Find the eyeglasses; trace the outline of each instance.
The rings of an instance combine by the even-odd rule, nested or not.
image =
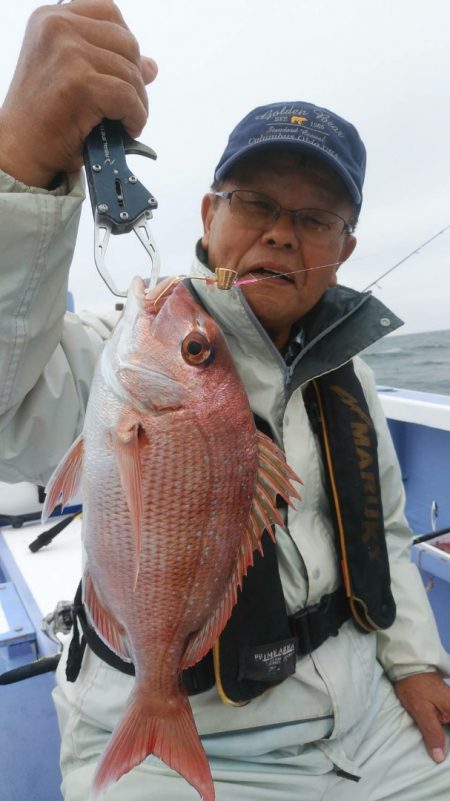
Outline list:
[[[299,237],[304,243],[327,245],[331,245],[338,241],[342,233],[352,233],[355,227],[335,213],[320,209],[288,209],[283,207],[275,200],[261,193],[241,189],[228,192],[213,192],[215,196],[228,200],[231,214],[249,228],[262,231],[267,230],[278,220],[283,212],[288,213]]]

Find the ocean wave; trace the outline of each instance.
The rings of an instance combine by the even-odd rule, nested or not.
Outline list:
[[[434,368],[440,368],[442,367],[447,368],[447,371],[450,372],[449,360],[444,361],[435,359],[431,360],[423,358],[420,358],[417,354],[415,355],[413,354],[415,364],[414,366],[418,368],[425,368],[431,372]]]
[[[438,349],[449,350],[450,348],[450,347],[449,343],[426,343],[420,345],[420,348],[424,350],[431,350]]]
[[[402,354],[404,354],[407,358],[410,354],[406,351],[401,348],[393,348],[380,351],[368,351],[363,355],[371,359],[383,359],[387,356]]]
[[[374,370],[377,384],[445,394],[450,394],[450,331],[434,331],[418,334],[402,335],[379,341],[373,345],[362,354],[364,359]]]

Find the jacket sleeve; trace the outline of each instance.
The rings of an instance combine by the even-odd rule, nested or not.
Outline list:
[[[68,274],[75,244],[81,205],[84,195],[79,176],[69,176],[57,190],[49,191],[27,187],[0,171],[0,224],[2,248],[0,261],[0,480],[12,483],[20,481],[45,484],[60,459],[81,429],[94,365],[104,340],[109,334],[112,322],[87,315],[79,317],[66,312]]]
[[[410,555],[412,534],[404,514],[404,492],[399,465],[386,420],[376,389],[372,371],[361,359],[355,359],[355,370],[362,384],[378,436],[378,452],[383,509],[391,576],[392,590],[397,606],[396,620],[390,628],[377,633],[378,644],[377,656],[392,682],[416,673],[436,670],[450,676],[450,657],[441,644],[434,616],[425,591],[419,572]]]

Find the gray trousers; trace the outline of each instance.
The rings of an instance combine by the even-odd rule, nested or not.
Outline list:
[[[295,759],[281,753],[276,761],[272,753],[266,761],[263,754],[257,761],[247,761],[244,754],[237,759],[220,758],[216,753],[210,760],[217,801],[395,801],[450,801],[450,757],[437,766],[426,753],[421,735],[414,722],[400,704],[388,679],[383,678],[376,701],[364,721],[358,725],[358,737],[351,761],[358,766],[362,778],[357,782],[337,776],[332,764],[314,742],[301,748]],[[62,680],[54,692],[62,739],[61,762],[63,777],[63,793],[65,801],[90,801],[92,781],[97,762],[107,743],[111,730],[106,711],[95,707],[95,696],[91,696],[79,686],[65,684]],[[151,756],[123,777],[102,796],[102,801],[198,801],[199,795],[185,780]]]

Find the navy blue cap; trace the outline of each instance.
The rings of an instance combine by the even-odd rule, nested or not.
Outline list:
[[[362,189],[364,180],[366,161],[366,153],[364,145],[356,129],[353,125],[329,110],[306,102],[283,102],[257,107],[241,120],[231,133],[225,150],[216,168],[214,177],[217,181],[223,179],[240,159],[260,149],[301,151],[315,155],[325,162],[333,171],[339,175],[348,189],[352,199],[359,207],[362,202]]]

